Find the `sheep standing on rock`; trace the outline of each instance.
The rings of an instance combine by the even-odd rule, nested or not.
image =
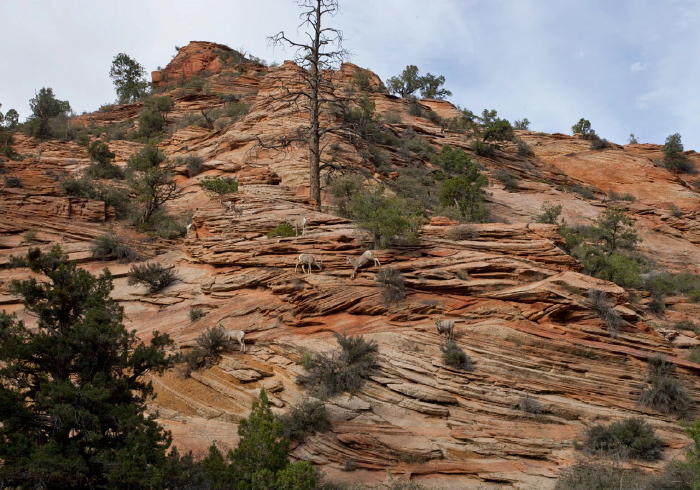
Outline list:
[[[445,332],[447,339],[454,339],[454,332],[455,320],[442,320],[436,319],[435,323],[438,333],[440,336]]]
[[[298,266],[301,265],[303,274],[305,272],[312,275],[312,266],[317,266],[321,271],[322,269],[321,260],[316,258],[310,254],[303,253],[298,256],[297,263],[295,266],[295,273],[296,273]],[[305,270],[305,266],[308,267],[308,271]]]
[[[240,352],[245,353],[246,349],[244,341],[245,332],[240,330],[229,330],[225,329],[221,323],[219,323],[219,327],[221,327],[224,331],[225,338],[228,344],[235,340],[238,342],[240,347]]]
[[[350,279],[354,279],[358,269],[371,261],[373,261],[376,266],[380,268],[380,263],[372,254],[372,250],[366,250],[360,257],[356,259],[352,259],[351,257],[347,257],[346,263],[351,264],[353,268],[353,272]]]
[[[301,231],[301,236],[304,236],[306,230],[306,226],[308,222],[307,217],[300,217],[295,219],[286,219],[286,223],[293,227],[297,236],[299,236]]]

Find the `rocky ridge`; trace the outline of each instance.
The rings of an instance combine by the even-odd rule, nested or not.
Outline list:
[[[259,148],[259,137],[288,134],[304,121],[298,109],[270,96],[282,87],[295,86],[298,67],[289,61],[274,69],[248,62],[223,66],[215,43],[191,43],[153,77],[155,83],[206,74],[206,86],[168,90],[176,105],[166,119],[171,128],[189,114],[225,104],[217,94],[232,95],[251,106],[247,114],[217,130],[188,126],[175,130],[159,146],[170,157],[194,155],[204,158],[204,173],[191,178],[183,166],[177,179],[185,194],[169,208],[174,212],[193,211],[193,230],[178,240],[149,240],[114,219],[114,211],[101,202],[63,197],[57,185],[63,177],[81,172],[90,162],[85,149],[74,142],[36,142],[18,135],[16,149],[25,159],[5,163],[6,176],[20,177],[23,188],[3,188],[0,216],[0,264],[36,245],[46,248],[56,242],[84,267],[96,273],[107,266],[115,277],[114,297],[125,307],[126,326],[147,340],[154,330],[170,333],[181,350],[191,347],[199,334],[218,323],[246,331],[247,353],[227,352],[218,365],[184,379],[174,371],[153,379],[158,395],[152,406],[179,446],[201,455],[212,442],[231,448],[237,443],[236,422],[250,410],[252,400],[263,386],[280,413],[304,395],[295,382],[304,353],[334,349],[333,332],[361,335],[378,342],[380,369],[356,396],[342,395],[327,402],[333,425],[331,432],[312,436],[293,450],[293,456],[313,462],[332,478],[377,482],[406,477],[440,488],[553,488],[559,469],[572,463],[577,453],[573,445],[589,425],[642,414],[664,440],[664,461],[678,456],[689,441],[673,418],[639,407],[635,398],[646,385],[647,358],[661,352],[674,362],[694,401],[700,399],[697,364],[683,359],[687,348],[700,344],[695,333],[664,328],[669,321],[697,317],[698,305],[670,297],[667,318],[654,317],[645,309],[646,297],[633,302],[624,288],[580,274],[580,265],[558,247],[563,242],[555,226],[534,223],[543,202],[563,205],[563,216],[569,223],[586,223],[609,205],[608,192],[631,193],[637,201],[625,204],[643,240],[641,249],[669,270],[699,272],[698,193],[693,175],[687,180],[654,164],[661,156],[659,145],[616,145],[605,151],[591,151],[588,142],[571,136],[518,131],[518,136],[533,147],[535,156],[521,157],[507,144],[493,160],[472,155],[467,137],[408,113],[408,102],[381,92],[369,93],[378,113],[395,112],[402,122],[387,125],[398,135],[409,127],[438,149],[445,144],[464,149],[491,175],[487,207],[503,222],[474,225],[475,236],[465,241],[451,238],[457,223],[435,218],[425,228],[419,244],[376,252],[382,267],[394,266],[405,275],[408,295],[404,302],[388,307],[380,301],[375,267],[360,269],[354,281],[344,256],[358,256],[371,245],[350,221],[314,209],[308,199],[306,149],[296,146],[283,153]],[[129,265],[92,260],[89,242],[112,227],[129,238],[145,257],[175,266],[180,280],[157,295],[125,283]],[[356,147],[339,139],[334,158],[366,171],[375,182],[390,182],[393,169],[408,166],[407,157],[387,146],[388,167],[376,168]],[[456,340],[474,362],[474,372],[461,372],[444,365],[433,318],[457,319]],[[241,189],[232,198],[242,213],[228,213],[198,183],[203,176],[237,176]],[[615,339],[588,304],[587,293],[592,287],[606,292],[625,323]],[[81,124],[100,125],[135,117],[141,104],[133,104],[79,117]],[[22,277],[26,271],[0,268],[1,307],[31,323],[17,299],[6,290],[9,279]],[[266,233],[287,219],[308,218],[307,233],[293,238],[268,238]],[[298,254],[311,253],[323,259],[323,271],[306,274],[294,271]],[[142,144],[114,139],[108,143],[121,166]],[[337,91],[350,91],[356,67],[347,63],[337,75]],[[424,100],[420,103],[447,119],[458,111],[446,101]],[[502,168],[519,177],[517,189],[511,192],[491,176]],[[531,414],[517,407],[523,396],[538,402],[543,413]],[[571,192],[576,185],[590,188],[593,199]],[[193,307],[207,314],[193,323],[188,316]],[[660,467],[663,462],[643,464],[648,471]],[[700,417],[694,406],[690,419]]]

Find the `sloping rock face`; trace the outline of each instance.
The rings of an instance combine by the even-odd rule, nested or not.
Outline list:
[[[411,479],[441,488],[553,489],[559,471],[577,458],[574,444],[592,424],[643,415],[664,441],[664,461],[678,457],[689,442],[674,419],[639,406],[635,400],[646,385],[648,357],[661,352],[677,365],[677,374],[695,401],[699,400],[698,365],[683,358],[689,347],[700,344],[694,332],[663,329],[664,319],[652,316],[620,286],[583,275],[579,263],[563,252],[557,226],[534,223],[543,203],[562,204],[567,223],[587,223],[609,205],[608,191],[634,194],[636,202],[625,202],[641,236],[643,250],[669,269],[699,272],[698,199],[695,183],[655,165],[661,147],[634,144],[602,151],[589,151],[587,142],[574,137],[519,131],[518,136],[532,146],[535,156],[517,156],[515,145],[505,144],[493,160],[471,154],[469,137],[409,113],[409,102],[380,92],[367,93],[381,115],[391,111],[393,122],[387,125],[396,135],[410,128],[438,149],[445,144],[465,149],[490,175],[505,168],[520,179],[514,192],[492,178],[487,205],[500,222],[475,224],[469,239],[455,239],[458,223],[436,217],[426,225],[418,244],[373,252],[382,265],[361,267],[354,280],[345,256],[357,257],[372,245],[351,221],[313,209],[308,200],[308,159],[305,147],[293,145],[284,152],[258,144],[295,133],[305,123],[303,109],[278,98],[286,88],[299,87],[299,68],[290,61],[272,69],[249,63],[233,78],[207,54],[223,48],[213,43],[190,43],[165,70],[188,77],[209,70],[209,90],[169,91],[176,108],[165,118],[172,131],[159,147],[170,157],[200,156],[204,172],[192,177],[184,166],[177,170],[183,196],[168,205],[172,213],[192,212],[194,225],[186,236],[170,241],[151,239],[119,221],[101,201],[67,199],[58,185],[66,176],[79,174],[90,162],[86,150],[73,142],[34,142],[18,135],[16,148],[25,160],[4,163],[5,176],[21,178],[22,188],[4,188],[0,197],[0,264],[34,246],[49,247],[55,242],[94,274],[108,267],[115,277],[114,297],[125,307],[125,324],[147,341],[155,330],[169,333],[181,351],[188,351],[205,330],[218,324],[246,331],[246,353],[231,348],[218,365],[185,378],[176,370],[152,379],[158,395],[151,405],[180,448],[204,455],[211,442],[228,449],[238,444],[237,421],[246,416],[261,387],[266,389],[278,414],[305,396],[296,382],[304,355],[337,349],[333,332],[363,336],[379,345],[379,366],[358,393],[340,395],[327,401],[333,429],[308,437],[291,455],[312,462],[331,478],[379,483],[391,478]],[[180,280],[156,295],[127,283],[128,264],[95,261],[90,251],[91,240],[113,227],[146,257],[175,267]],[[396,171],[421,159],[381,144],[387,162],[378,168],[363,152],[367,148],[340,138],[324,149],[324,159],[365,171],[373,184],[391,183]],[[233,94],[251,106],[248,113],[217,129],[177,124],[190,114],[225,106],[216,94]],[[435,318],[456,320],[455,341],[473,361],[473,371],[461,371],[444,364]],[[603,290],[625,323],[615,338],[590,306],[588,290]],[[406,299],[386,304],[376,278],[379,268],[394,267],[405,276]],[[199,185],[202,178],[222,175],[239,179],[239,192],[225,196],[236,208],[231,212]],[[7,288],[10,279],[25,277],[25,270],[1,268],[0,299],[3,308],[33,322]],[[84,116],[84,124],[104,124],[134,117],[140,108],[134,104]],[[266,237],[279,223],[307,218],[306,233],[290,238]],[[122,166],[143,144],[115,139],[108,144]],[[346,65],[334,76],[338,93],[352,94],[355,65]],[[673,318],[696,318],[699,307],[670,297]],[[295,267],[300,253],[309,253],[321,260],[322,269],[306,273]],[[446,101],[420,101],[446,119],[459,113]],[[588,198],[571,191],[577,186],[591,189]],[[524,401],[537,402],[539,410],[523,411]],[[205,314],[195,321],[189,317],[193,308]],[[653,472],[663,461],[642,465]],[[688,418],[700,417],[696,403]]]

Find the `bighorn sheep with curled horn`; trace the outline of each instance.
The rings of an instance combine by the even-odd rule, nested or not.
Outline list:
[[[312,275],[312,266],[316,265],[321,271],[322,269],[321,260],[316,258],[310,254],[303,253],[298,256],[297,260],[297,264],[295,266],[295,274],[299,265],[303,266],[302,267],[302,273],[306,272]],[[308,267],[308,271],[305,270],[305,266]]]
[[[229,330],[224,328],[221,322],[217,325],[222,329],[223,329],[226,341],[229,343],[235,340],[239,343],[240,347],[240,352],[245,353],[246,349],[244,341],[245,332],[240,330]]]
[[[353,268],[353,272],[350,279],[354,279],[358,269],[366,264],[372,260],[376,266],[380,268],[380,263],[372,254],[372,250],[366,250],[360,257],[356,259],[352,259],[351,257],[347,257],[346,264],[351,264]]]
[[[447,339],[454,339],[454,332],[455,320],[444,320],[436,319],[435,323],[437,331],[440,336],[445,332]]]

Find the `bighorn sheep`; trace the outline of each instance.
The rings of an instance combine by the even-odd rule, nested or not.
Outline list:
[[[226,341],[229,343],[235,340],[239,343],[240,347],[240,352],[245,353],[246,349],[244,341],[245,332],[240,330],[226,330],[220,322],[218,326],[225,330],[224,331]]]
[[[191,221],[185,226],[186,228],[186,235],[188,235],[190,231],[193,226],[193,222]]]
[[[351,264],[353,268],[353,272],[350,279],[354,279],[358,269],[366,264],[372,260],[377,267],[381,266],[379,262],[373,255],[371,250],[366,250],[360,257],[356,259],[352,259],[351,257],[347,257],[346,263]]]
[[[298,267],[301,263],[303,273],[306,272],[312,275],[312,266],[316,265],[321,271],[322,269],[321,260],[316,258],[310,254],[303,253],[298,256],[297,260],[297,264],[295,266],[295,274]],[[305,270],[305,266],[308,267],[308,271]]]
[[[441,336],[444,332],[447,338],[454,339],[454,332],[455,320],[442,320],[436,319],[435,322],[438,333]]]
[[[220,197],[219,201],[222,207],[224,207],[227,213],[233,212],[234,216],[238,217],[242,216],[243,213],[241,208],[235,205],[233,201],[228,200],[224,202]]]
[[[294,219],[286,219],[286,223],[293,227],[297,236],[299,235],[299,230],[301,230],[301,235],[304,236],[306,229],[306,225],[308,221],[306,217],[301,217]]]

